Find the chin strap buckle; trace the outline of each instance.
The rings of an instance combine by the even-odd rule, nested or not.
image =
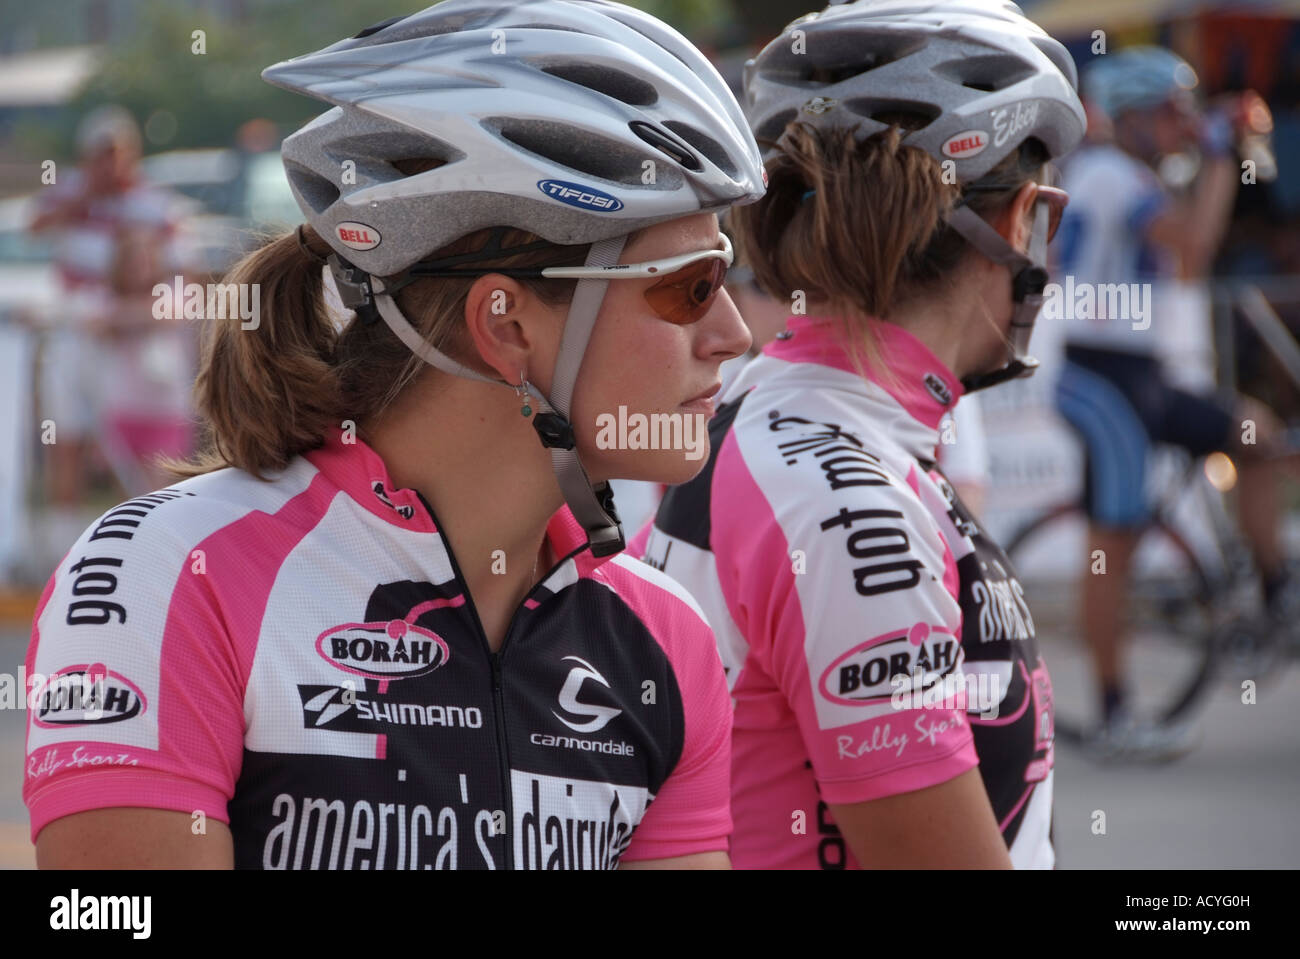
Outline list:
[[[556,412],[545,412],[536,414],[533,419],[532,424],[545,448],[551,449],[574,450],[576,443],[572,425],[567,418]]]
[[[614,523],[598,531],[588,531],[590,550],[595,557],[617,554],[626,548],[626,541],[621,521],[616,509],[613,490],[608,482],[601,482],[593,485],[592,489],[600,506]]]
[[[967,395],[976,391],[999,385],[1012,379],[1032,376],[1039,366],[1039,361],[1033,356],[1021,356],[1001,368],[987,373],[970,375],[962,379],[963,395]]]
[[[1042,297],[1050,277],[1048,271],[1041,266],[1031,265],[1017,272],[1013,280],[1013,300],[1017,303],[1025,302],[1032,296]]]

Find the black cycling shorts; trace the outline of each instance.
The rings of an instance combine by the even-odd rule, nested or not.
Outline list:
[[[1086,446],[1085,503],[1089,517],[1100,524],[1114,526],[1136,526],[1146,521],[1149,511],[1144,494],[1147,454],[1153,443],[1177,445],[1198,457],[1229,446],[1236,426],[1233,406],[1214,395],[1200,395],[1171,386],[1162,378],[1158,362],[1154,357],[1096,348],[1066,345],[1066,362],[1056,387],[1057,410],[1081,434]]]

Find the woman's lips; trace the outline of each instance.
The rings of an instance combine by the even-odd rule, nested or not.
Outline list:
[[[721,389],[721,383],[717,383],[702,393],[682,404],[680,408],[693,412],[697,412],[712,416],[715,410],[714,397]]]

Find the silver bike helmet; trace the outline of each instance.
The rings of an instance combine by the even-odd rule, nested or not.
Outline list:
[[[1032,137],[1040,142],[1051,160],[1069,152],[1081,141],[1087,123],[1077,92],[1077,72],[1069,52],[1007,0],[947,0],[941,3],[912,0],[860,0],[835,4],[793,22],[746,66],[745,108],[752,129],[768,151],[774,151],[789,123],[799,120],[820,128],[856,127],[860,140],[898,124],[905,144],[921,148],[951,168],[957,182],[969,187]],[[949,225],[986,256],[1012,269],[1015,310],[1011,356],[1005,368],[965,379],[968,392],[1032,372],[1038,362],[1025,354],[1046,283],[1047,209],[1040,203],[1028,256],[1019,253],[969,207],[960,203],[948,218]]]
[[[420,12],[386,21],[321,50],[271,66],[261,75],[271,83],[334,105],[284,141],[281,151],[289,182],[307,221],[334,250],[329,262],[342,298],[364,321],[380,317],[415,354],[445,372],[496,383],[435,350],[403,317],[391,295],[411,278],[403,272],[460,237],[488,227],[522,228],[556,244],[591,244],[587,266],[616,264],[628,234],[652,224],[755,200],[765,191],[761,157],[736,101],[715,69],[682,35],[648,14],[608,0],[447,0]],[[582,279],[572,300],[549,398],[525,383],[540,410],[533,422],[552,455],[561,490],[598,556],[622,549],[623,538],[607,483],[592,487],[577,457],[568,418],[574,383],[608,281]]]

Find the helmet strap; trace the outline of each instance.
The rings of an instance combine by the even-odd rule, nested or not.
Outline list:
[[[981,253],[993,262],[1006,265],[1011,272],[1013,310],[1008,341],[1008,358],[1005,365],[993,371],[968,375],[961,380],[966,394],[994,386],[1014,378],[1032,375],[1039,365],[1038,360],[1027,353],[1035,322],[1043,302],[1043,294],[1049,277],[1045,267],[1049,211],[1046,203],[1041,201],[1036,204],[1028,255],[1020,253],[980,216],[964,204],[955,208],[947,218],[948,224]]]
[[[551,451],[552,464],[560,489],[578,522],[585,528],[593,556],[606,556],[623,550],[626,542],[608,481],[592,485],[578,457],[574,432],[568,416],[575,383],[609,280],[580,279],[571,301],[556,363],[550,398],[536,393],[538,411],[531,421],[543,445]],[[363,311],[376,313],[409,350],[429,364],[450,375],[510,387],[510,383],[484,375],[456,361],[427,342],[403,315],[392,296],[409,278],[388,287],[381,278],[370,276],[348,264],[346,268],[331,263],[342,302],[364,320]],[[593,243],[586,259],[586,266],[607,266],[616,264],[626,241],[625,235]]]
[[[562,492],[575,517],[586,530],[593,555],[598,557],[620,552],[626,545],[620,520],[614,507],[612,490],[606,481],[592,485],[578,458],[569,416],[575,383],[595,322],[608,287],[608,279],[579,279],[568,313],[552,382],[550,402],[556,412],[535,416],[534,423],[544,446],[550,448],[553,467]],[[611,266],[617,263],[626,240],[624,235],[593,243],[587,257],[586,266]]]

